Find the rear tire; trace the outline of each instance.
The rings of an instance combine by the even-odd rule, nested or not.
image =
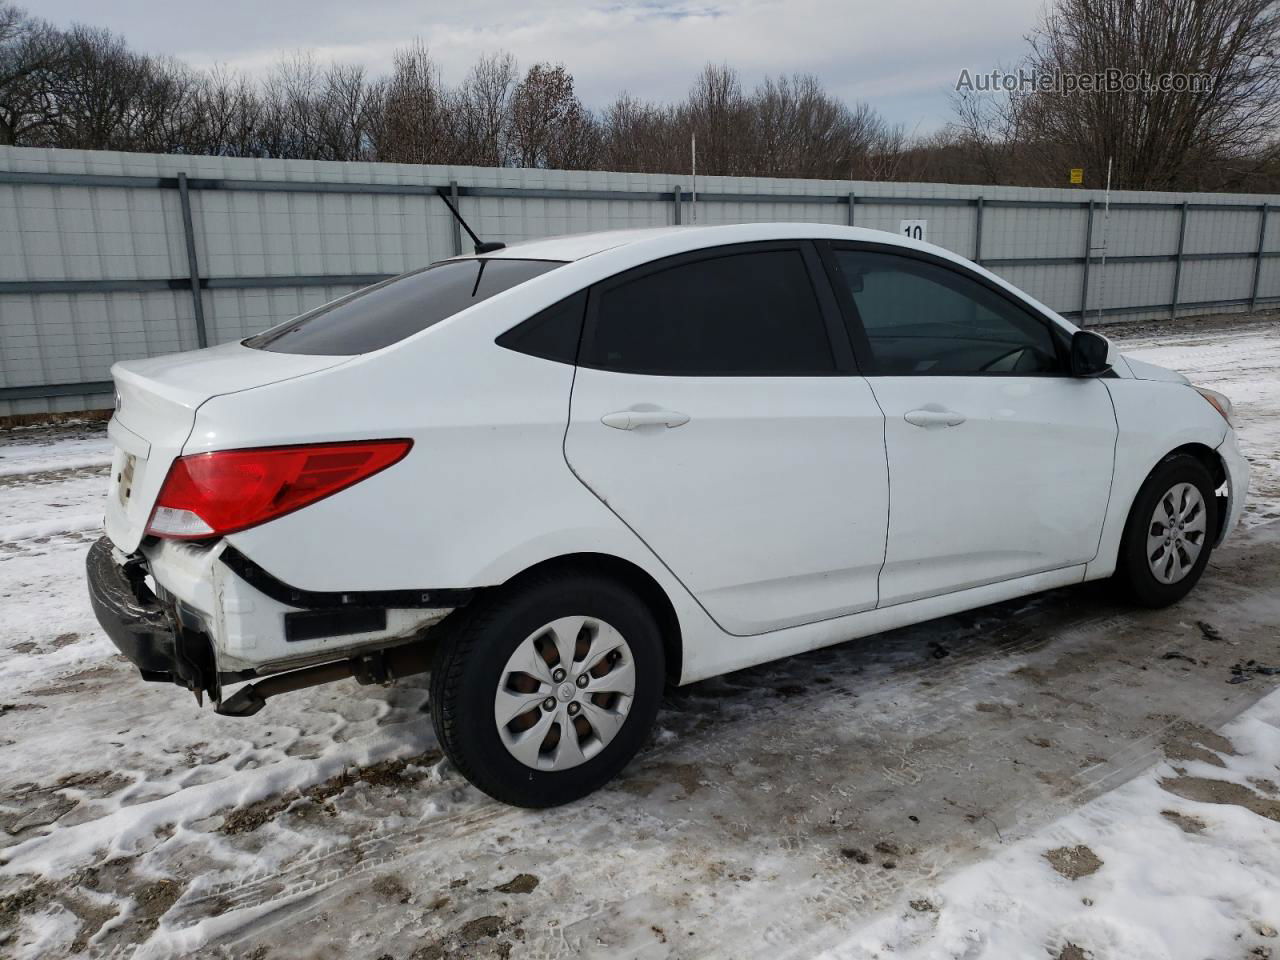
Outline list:
[[[590,794],[618,774],[646,741],[656,717],[665,676],[663,645],[657,623],[644,602],[619,582],[587,571],[537,575],[501,589],[447,619],[431,675],[431,715],[438,739],[447,756],[466,779],[493,798],[517,806],[539,808],[569,803]]]
[[[1212,477],[1204,465],[1192,455],[1180,454],[1167,458],[1152,472],[1138,492],[1128,518],[1119,553],[1115,581],[1123,597],[1142,606],[1158,608],[1170,605],[1183,598],[1197,583],[1208,561],[1217,529],[1218,502]]]

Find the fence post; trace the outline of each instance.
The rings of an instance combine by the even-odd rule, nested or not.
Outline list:
[[[976,203],[975,238],[975,249],[974,262],[981,265],[982,261],[982,231],[983,219],[984,197],[978,196]]]
[[[680,185],[676,185],[673,190],[673,225],[681,225],[682,189]]]
[[[848,225],[852,227],[855,225],[855,218],[856,194],[850,191],[848,198]]]
[[[1180,222],[1171,302],[1169,319],[1176,319],[1176,312],[1178,304],[1180,280],[1183,260],[1185,237],[1185,232],[1188,214],[1188,203],[1184,201],[1181,208]]]
[[[1260,281],[1261,265],[1262,267],[1269,205],[1264,203],[1260,209],[1260,216],[1258,240],[1256,252],[1250,299],[1250,312],[1255,311]]]
[[[192,296],[195,326],[198,346],[203,349],[209,345],[202,301],[201,281],[194,235],[193,222],[188,181],[186,172],[180,172],[177,177],[180,203],[183,222],[190,288]]]
[[[453,249],[453,254],[457,256],[462,254],[462,241],[460,225],[456,217],[451,217],[451,226]],[[450,196],[450,200],[456,210],[460,209],[459,204],[459,195],[458,184],[456,180],[451,180],[449,186]]]
[[[1090,265],[1092,250],[1092,230],[1094,214],[1095,201],[1091,198],[1088,202],[1085,236],[1080,309],[1080,325],[1082,329],[1086,324],[1088,302]]]

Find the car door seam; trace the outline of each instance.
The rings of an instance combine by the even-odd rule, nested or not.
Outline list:
[[[1107,500],[1103,510],[1103,521],[1100,525],[1097,544],[1095,548],[1095,553],[1088,563],[1096,562],[1100,554],[1102,542],[1107,528],[1107,520],[1110,514],[1111,501],[1115,491],[1116,474],[1118,467],[1118,451],[1120,426],[1114,398],[1106,381],[1098,380],[1103,386],[1110,404],[1115,431],[1113,437],[1112,464]]]
[[[751,634],[734,634],[726,628],[717,620],[683,580],[657,552],[648,541],[617,512],[607,499],[601,496],[575,469],[568,455],[567,448],[567,438],[573,423],[573,403],[578,367],[575,363],[570,385],[568,411],[561,447],[562,457],[568,470],[575,480],[603,505],[649,552],[653,557],[673,578],[716,627],[731,636],[751,636]]]
[[[887,561],[887,550],[890,538],[893,500],[892,493],[892,471],[890,463],[887,430],[887,416],[870,380],[865,376],[861,377],[881,415],[882,446],[884,453],[886,488],[886,504],[883,549],[881,563],[876,578],[876,604],[874,609],[879,609],[881,604],[881,580]]]
[[[566,420],[561,443],[562,459],[573,478],[604,506],[649,552],[660,566],[665,569],[717,628],[732,636],[710,612],[689,587],[638,532],[602,497],[595,491],[575,469],[568,455],[567,447],[568,435],[573,423],[573,409],[577,376],[579,372],[583,348],[588,336],[588,325],[594,326],[594,287],[588,289],[579,335],[578,346],[571,376],[566,413]],[[594,337],[594,328],[590,332]]]

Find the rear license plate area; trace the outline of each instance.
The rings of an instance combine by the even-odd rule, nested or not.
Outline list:
[[[118,499],[121,505],[127,507],[131,496],[137,457],[132,454],[125,453],[122,465],[116,477]]]

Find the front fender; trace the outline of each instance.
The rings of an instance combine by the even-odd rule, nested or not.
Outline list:
[[[1086,570],[1085,579],[1098,579],[1111,575],[1116,567],[1120,543],[1130,510],[1140,488],[1157,464],[1172,451],[1182,446],[1199,445],[1213,452],[1223,443],[1229,428],[1217,411],[1185,382],[1117,378],[1103,380],[1112,397],[1118,428],[1112,485],[1097,554]]]

